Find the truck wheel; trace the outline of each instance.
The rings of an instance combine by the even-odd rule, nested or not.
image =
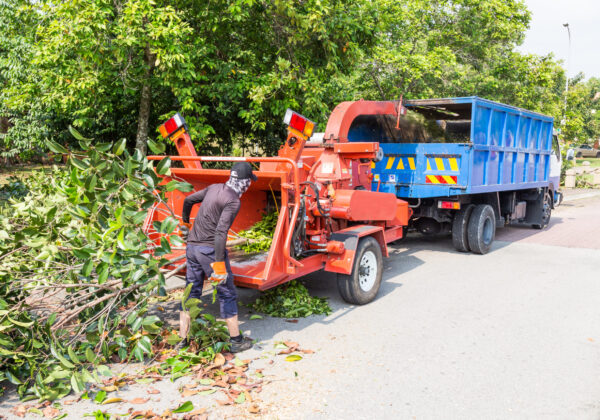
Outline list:
[[[483,204],[475,206],[468,223],[468,243],[471,251],[478,254],[486,254],[490,249],[494,239],[496,227],[494,209],[489,205]]]
[[[600,158],[600,152],[597,152],[596,154],[596,158]]]
[[[373,237],[366,237],[360,240],[356,251],[354,265],[351,274],[347,275],[339,274],[337,278],[338,289],[342,298],[348,303],[360,305],[366,304],[372,301],[377,294],[380,287],[382,276],[383,266],[381,249],[378,242]]]
[[[536,229],[542,229],[548,226],[550,221],[552,208],[551,203],[552,198],[549,192],[544,195],[544,199],[542,207],[542,215],[541,224],[533,224],[532,227]]]
[[[582,152],[577,152],[576,157],[582,157]]]
[[[455,214],[453,219],[452,228],[452,241],[455,249],[461,252],[468,252],[470,251],[468,243],[468,223],[472,212],[475,207],[473,204],[468,204]]]

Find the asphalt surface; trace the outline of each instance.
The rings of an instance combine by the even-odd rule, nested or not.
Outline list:
[[[194,396],[183,400],[176,389],[188,380],[180,379],[173,384],[167,380],[155,385],[162,394],[148,404],[156,410],[175,407],[184,400],[191,400],[195,407],[207,406],[210,418],[230,418],[330,419],[600,419],[600,193],[585,196],[573,194],[553,214],[552,222],[547,230],[536,231],[528,227],[499,228],[492,251],[484,256],[460,253],[453,250],[449,237],[427,238],[414,234],[392,247],[390,258],[385,261],[384,281],[376,301],[360,307],[347,304],[339,297],[333,276],[325,273],[312,275],[305,282],[311,293],[329,298],[334,312],[329,316],[315,316],[293,323],[267,317],[250,321],[246,307],[241,310],[242,329],[261,343],[239,357],[254,358],[253,367],[264,367],[269,382],[260,395],[261,414],[253,417],[241,406],[219,408],[210,397]],[[273,342],[290,339],[315,352],[294,363],[285,362],[281,356],[274,356]],[[89,402],[63,407],[70,418],[79,418],[99,407]],[[125,399],[147,395],[143,385],[119,391]],[[127,412],[127,403],[100,407],[114,413]],[[7,408],[15,403],[15,398],[1,402],[0,414],[13,418]],[[259,292],[240,290],[241,302],[251,302]]]

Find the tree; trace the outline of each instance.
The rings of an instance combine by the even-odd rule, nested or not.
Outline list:
[[[575,141],[578,143],[592,143],[600,139],[600,79],[596,78],[591,78],[585,82],[584,75],[580,73],[570,81],[570,86],[567,101],[565,120],[564,136],[566,140]]]

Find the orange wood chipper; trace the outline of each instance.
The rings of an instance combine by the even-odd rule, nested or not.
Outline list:
[[[260,221],[266,212],[278,210],[278,218],[269,252],[248,254],[240,250],[228,250],[236,285],[264,290],[320,270],[337,273],[338,290],[345,301],[355,304],[364,304],[373,300],[378,292],[382,277],[383,265],[382,256],[388,256],[387,244],[402,238],[411,211],[406,202],[396,198],[394,194],[371,191],[372,179],[371,170],[373,162],[382,158],[378,142],[348,142],[347,135],[354,120],[365,115],[387,115],[394,113],[395,103],[388,102],[357,101],[340,103],[329,118],[325,133],[316,140],[312,137],[315,124],[301,115],[288,110],[284,119],[288,133],[285,143],[280,147],[277,157],[218,157],[197,155],[183,118],[178,114],[159,128],[163,136],[172,140],[178,151],[178,156],[170,156],[171,161],[181,161],[181,168],[171,167],[169,175],[164,177],[164,181],[183,180],[193,185],[196,191],[214,183],[226,183],[230,173],[228,169],[209,169],[202,167],[205,162],[249,162],[259,169],[254,171],[258,178],[241,198],[241,207],[232,227],[232,238],[240,231],[248,228]],[[175,190],[167,194],[167,203],[159,203],[150,209],[145,224],[146,232],[159,243],[161,234],[153,229],[153,222],[162,220],[171,214],[166,205],[180,218],[186,193]],[[186,249],[174,249],[172,257],[182,257]],[[149,156],[149,160],[161,160],[166,156]],[[190,216],[194,219],[197,205]]]

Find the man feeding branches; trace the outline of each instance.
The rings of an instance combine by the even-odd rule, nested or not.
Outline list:
[[[234,353],[243,351],[252,347],[252,338],[240,335],[238,318],[237,295],[226,247],[227,235],[240,208],[240,199],[242,195],[257,178],[253,173],[250,164],[246,162],[237,162],[232,167],[229,180],[224,184],[214,184],[187,197],[184,201],[182,215],[184,225],[181,230],[187,238],[186,256],[187,260],[186,284],[192,284],[189,298],[201,299],[205,277],[217,285],[217,294],[220,305],[221,317],[225,319],[230,336],[230,351]],[[180,337],[187,338],[191,320],[187,312],[183,309],[180,314]],[[202,203],[192,227],[189,221],[191,209],[196,203]]]

